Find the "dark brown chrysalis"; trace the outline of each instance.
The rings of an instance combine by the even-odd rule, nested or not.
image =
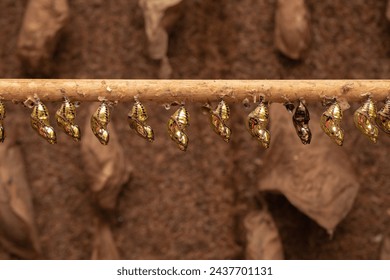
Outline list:
[[[298,105],[295,110],[295,112],[292,118],[295,129],[301,141],[304,145],[309,144],[310,144],[312,135],[308,124],[310,119],[310,115],[308,110],[304,103],[300,100]]]

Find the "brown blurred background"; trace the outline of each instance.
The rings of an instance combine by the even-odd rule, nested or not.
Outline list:
[[[79,106],[77,119],[86,135],[82,143],[75,143],[57,127],[58,145],[49,145],[32,130],[29,123],[30,109],[7,102],[6,139],[2,150],[0,200],[0,258],[87,259],[232,259],[255,258],[318,259],[376,259],[389,257],[390,211],[390,187],[389,136],[381,133],[378,144],[372,144],[353,126],[352,113],[360,104],[353,104],[345,113],[343,124],[346,134],[344,146],[339,148],[319,130],[318,118],[324,109],[320,104],[309,104],[312,119],[313,139],[311,145],[303,146],[294,132],[289,113],[278,105],[271,105],[271,132],[273,137],[270,150],[265,151],[251,138],[244,126],[245,117],[251,110],[240,104],[232,105],[231,125],[233,132],[231,143],[227,144],[213,132],[199,104],[187,104],[191,117],[189,150],[182,153],[169,138],[166,131],[166,122],[175,109],[166,110],[162,105],[145,104],[150,115],[148,122],[155,130],[156,140],[151,144],[134,134],[127,126],[127,113],[132,104],[119,104],[114,107],[111,128],[117,132],[106,149],[100,148],[97,139],[87,136],[90,112],[86,103]],[[304,15],[304,26],[295,33],[286,39],[289,51],[298,50],[300,59],[293,60],[280,53],[275,46],[276,0],[250,0],[230,1],[184,0],[172,11],[174,20],[169,23],[169,40],[167,55],[172,70],[171,74],[162,73],[160,62],[150,58],[143,11],[136,0],[71,0],[62,31],[47,35],[49,44],[40,47],[48,56],[34,65],[30,51],[23,57],[19,41],[28,1],[2,0],[0,4],[0,78],[64,78],[129,79],[169,77],[176,79],[387,79],[390,68],[390,25],[386,18],[386,0],[324,1],[306,0],[307,10],[296,15]],[[22,187],[8,178],[26,177]],[[60,104],[47,104],[52,117]],[[45,40],[38,36],[32,38],[32,48],[38,48],[36,43]],[[12,148],[20,152],[19,158],[10,153]],[[100,162],[90,155],[101,152]],[[103,169],[104,162],[111,162],[111,168]],[[99,179],[104,190],[96,190]],[[105,178],[95,174],[109,172]],[[280,20],[288,22],[288,15]]]

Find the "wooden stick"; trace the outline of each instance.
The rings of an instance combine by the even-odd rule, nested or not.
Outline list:
[[[24,101],[35,96],[44,101],[61,101],[64,95],[73,100],[82,101],[100,101],[104,99],[121,102],[132,101],[137,96],[140,101],[163,103],[184,102],[197,102],[218,101],[223,98],[226,102],[241,102],[246,99],[250,102],[255,102],[259,100],[260,96],[264,96],[266,101],[282,103],[288,100],[292,101],[302,98],[309,102],[318,102],[324,99],[333,97],[350,102],[360,101],[365,98],[365,94],[369,92],[374,100],[383,100],[390,95],[390,80],[125,80],[45,79],[0,79],[0,96],[3,100]]]

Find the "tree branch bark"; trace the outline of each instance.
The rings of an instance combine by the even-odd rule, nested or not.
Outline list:
[[[35,96],[44,101],[61,101],[64,95],[74,101],[100,101],[104,99],[118,102],[133,101],[136,96],[140,101],[162,103],[185,102],[189,103],[194,102],[218,101],[222,99],[232,103],[245,101],[256,102],[264,95],[266,101],[282,103],[288,100],[292,101],[302,98],[309,102],[319,102],[326,97],[331,98],[335,97],[350,102],[360,101],[365,99],[368,92],[374,100],[383,100],[390,95],[390,80],[109,80],[61,79],[0,79],[0,96],[3,100],[24,101]]]

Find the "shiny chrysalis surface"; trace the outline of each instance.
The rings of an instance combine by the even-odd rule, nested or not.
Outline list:
[[[376,144],[379,131],[379,130],[375,123],[375,118],[376,120],[377,115],[375,103],[373,102],[371,98],[368,98],[361,107],[356,110],[354,114],[354,122],[356,126],[360,131],[362,133],[368,137],[374,144],[375,142]]]
[[[91,128],[94,134],[98,139],[102,145],[107,145],[109,141],[109,132],[107,129],[110,119],[110,111],[109,104],[105,101],[103,101],[91,117]]]
[[[213,128],[214,132],[221,136],[225,142],[229,142],[230,140],[231,134],[231,130],[226,124],[230,116],[230,110],[228,105],[227,105],[222,99],[215,110],[210,110],[210,121]]]
[[[49,113],[47,108],[41,101],[37,99],[34,104],[32,113],[31,114],[31,124],[33,128],[37,131],[39,135],[46,139],[50,144],[55,144],[56,142],[56,135],[54,130],[49,121]]]
[[[267,104],[261,100],[258,106],[248,115],[246,124],[249,131],[251,135],[259,141],[264,148],[269,148],[270,142],[270,133],[267,128],[269,121],[269,113],[268,104]]]
[[[169,118],[167,126],[169,135],[173,141],[177,144],[180,150],[185,151],[187,150],[189,140],[188,137],[185,132],[185,128],[189,125],[189,116],[188,112],[183,105]]]
[[[4,104],[1,100],[0,102],[0,142],[4,142],[5,136],[5,132],[3,124],[4,118],[5,120],[6,113],[6,109]]]
[[[291,102],[286,102],[282,105],[284,105],[286,109],[289,113],[293,113],[294,109],[295,109],[295,105]]]
[[[376,122],[379,127],[385,132],[388,134],[390,134],[390,98],[387,98],[385,105],[382,109],[377,112]]]
[[[340,146],[344,145],[343,144],[344,138],[344,132],[342,128],[341,127],[341,123],[343,115],[341,108],[338,102],[335,100],[321,116],[320,121],[320,125],[322,129],[334,142]]]
[[[75,124],[74,125],[74,121],[76,116],[76,107],[68,98],[64,97],[64,101],[59,109],[57,110],[56,115],[56,120],[57,124],[61,127],[66,134],[70,136],[76,141],[80,141],[81,136],[81,132],[79,126]]]
[[[302,143],[306,145],[306,144],[310,144],[312,135],[310,129],[308,125],[310,119],[310,115],[308,110],[304,103],[300,100],[299,103],[295,110],[295,112],[292,118],[295,129]]]
[[[133,106],[131,110],[128,115],[128,122],[131,129],[135,130],[138,134],[139,135],[144,138],[151,142],[153,142],[154,138],[154,134],[153,130],[150,126],[146,124],[146,121],[148,117],[144,105],[142,104],[137,100]]]

